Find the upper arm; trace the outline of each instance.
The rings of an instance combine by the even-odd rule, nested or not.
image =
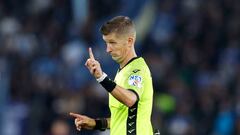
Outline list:
[[[137,94],[138,99],[141,98],[142,95],[144,90],[144,82],[146,78],[144,74],[144,71],[140,69],[136,69],[131,72],[126,80],[125,85],[126,83],[126,89],[130,90],[134,93]]]

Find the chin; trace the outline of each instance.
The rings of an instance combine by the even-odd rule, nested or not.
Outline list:
[[[121,59],[118,57],[112,57],[112,59],[118,63],[120,63]]]
[[[115,61],[118,61],[118,58],[117,57],[113,57],[112,55],[112,59]]]

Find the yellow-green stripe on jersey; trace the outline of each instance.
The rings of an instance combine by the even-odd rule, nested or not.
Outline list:
[[[120,86],[128,90],[132,90],[138,97],[138,101],[130,108],[121,103],[110,94],[109,95],[109,107],[111,111],[110,134],[113,135],[153,135],[151,120],[152,107],[153,93],[152,79],[150,71],[147,65],[142,57],[136,57],[131,60],[124,68],[118,71],[115,78],[115,82]]]

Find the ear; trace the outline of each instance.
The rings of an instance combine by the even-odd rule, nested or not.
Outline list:
[[[128,40],[128,46],[131,47],[134,43],[133,44],[134,40],[133,37],[129,37]]]

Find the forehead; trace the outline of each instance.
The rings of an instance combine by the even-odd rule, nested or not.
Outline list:
[[[117,40],[116,34],[115,33],[111,33],[107,35],[104,35],[102,36],[105,41],[116,40]]]
[[[105,35],[102,36],[104,41],[109,41],[107,42],[112,41],[123,41],[127,39],[129,37],[127,35],[114,33],[109,33],[111,34]]]

